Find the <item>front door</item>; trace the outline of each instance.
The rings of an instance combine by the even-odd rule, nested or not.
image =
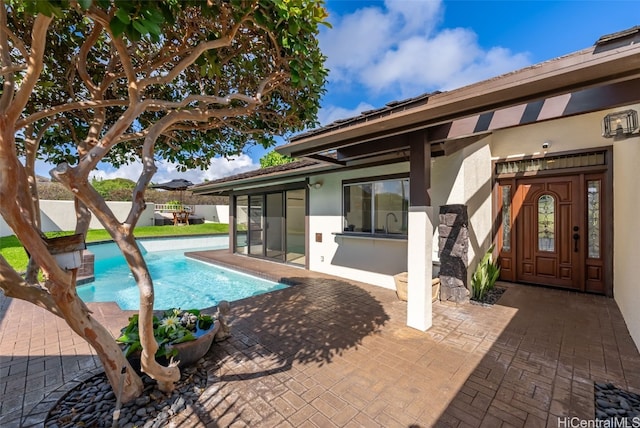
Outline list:
[[[517,270],[518,281],[556,286],[574,289],[581,289],[580,275],[582,254],[580,240],[582,210],[581,209],[578,176],[557,178],[517,180],[515,205],[521,208],[516,224],[516,245],[518,245]]]
[[[581,291],[608,294],[606,255],[603,250],[608,227],[606,223],[609,219],[604,213],[605,204],[608,199],[605,194],[605,173],[591,173],[560,176],[525,178],[517,178],[499,181],[499,191],[504,215],[510,217],[506,223],[510,228],[509,236],[504,234],[505,220],[502,225],[503,241],[499,256],[506,268],[501,278],[513,281],[552,286]]]

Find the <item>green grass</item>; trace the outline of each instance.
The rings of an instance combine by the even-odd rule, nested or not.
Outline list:
[[[133,235],[137,238],[152,237],[177,236],[202,235],[220,233],[228,233],[228,225],[216,223],[206,223],[202,224],[183,226],[175,226],[171,225],[163,226],[145,226],[136,228]],[[21,243],[14,235],[0,238],[0,255],[5,258],[10,265],[19,272],[26,270],[28,259],[27,255]],[[86,242],[94,242],[98,241],[111,240],[110,236],[106,230],[89,230],[87,234]],[[72,232],[48,232],[44,234],[49,238],[73,234]]]

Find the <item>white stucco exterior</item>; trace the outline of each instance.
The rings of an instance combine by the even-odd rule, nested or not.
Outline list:
[[[614,142],[614,281],[614,297],[623,315],[630,333],[636,345],[640,348],[640,264],[639,260],[640,236],[640,222],[639,218],[640,208],[640,179],[638,179],[640,159],[640,137]]]
[[[469,280],[477,262],[493,242],[494,213],[492,208],[493,168],[492,160],[514,157],[547,154],[613,146],[614,210],[614,296],[623,314],[635,343],[640,343],[640,313],[635,308],[640,307],[640,285],[636,280],[640,275],[640,266],[637,262],[637,248],[640,241],[640,223],[637,218],[640,208],[636,175],[640,156],[640,138],[636,137],[618,141],[602,137],[601,120],[609,111],[602,111],[495,131],[491,134],[449,156],[432,159],[432,220],[433,226],[431,253],[434,261],[438,261],[438,215],[440,206],[447,204],[463,204],[467,206],[469,217]],[[310,177],[310,182],[323,182],[322,188],[309,190],[309,269],[390,288],[394,287],[393,274],[408,270],[407,266],[418,261],[412,259],[406,241],[335,235],[343,229],[342,206],[342,181],[359,178],[382,177],[393,174],[408,172],[408,163],[399,163],[386,166],[329,173]],[[414,319],[415,328],[422,328],[429,323]],[[640,111],[640,105],[632,105],[617,109],[635,108]],[[315,242],[316,233],[322,235],[322,242]],[[546,142],[551,145],[545,149],[541,146]]]
[[[407,271],[407,239],[387,239],[339,236],[334,234],[343,232],[344,226],[342,207],[342,181],[351,179],[382,176],[409,172],[408,162],[385,166],[361,169],[312,176],[308,179],[312,183],[322,182],[321,188],[310,188],[309,193],[309,269],[316,271],[365,282],[391,289],[395,288],[393,275]],[[321,242],[316,242],[317,233],[321,234]]]

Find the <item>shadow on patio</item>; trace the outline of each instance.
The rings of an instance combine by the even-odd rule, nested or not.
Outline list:
[[[479,426],[492,427],[501,426],[531,427],[558,426],[560,420],[576,417],[585,421],[595,419],[593,382],[611,382],[620,388],[640,392],[640,357],[614,300],[606,297],[521,285],[509,285],[508,290],[495,307],[483,309],[489,311],[515,308],[514,314],[461,387],[437,421],[436,426]]]
[[[339,363],[349,351],[365,348],[366,338],[377,336],[389,318],[380,302],[370,293],[345,281],[323,278],[316,279],[288,277],[280,280],[296,284],[287,289],[253,297],[232,303],[233,324],[231,337],[227,341],[214,344],[206,359],[214,366],[208,371],[215,374],[214,383],[199,400],[199,408],[180,426],[193,426],[197,424],[226,426],[238,421],[251,425],[278,426],[303,400],[316,398],[324,388],[322,384],[328,385],[339,381],[347,374]],[[321,374],[322,380],[316,389],[308,380],[314,373]]]

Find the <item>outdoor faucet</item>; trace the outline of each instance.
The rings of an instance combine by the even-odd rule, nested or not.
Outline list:
[[[389,216],[392,216],[396,224],[398,221],[397,217],[394,212],[390,212],[388,213],[387,213],[385,221],[385,234],[388,234],[389,232],[389,228],[388,224],[389,220]]]

